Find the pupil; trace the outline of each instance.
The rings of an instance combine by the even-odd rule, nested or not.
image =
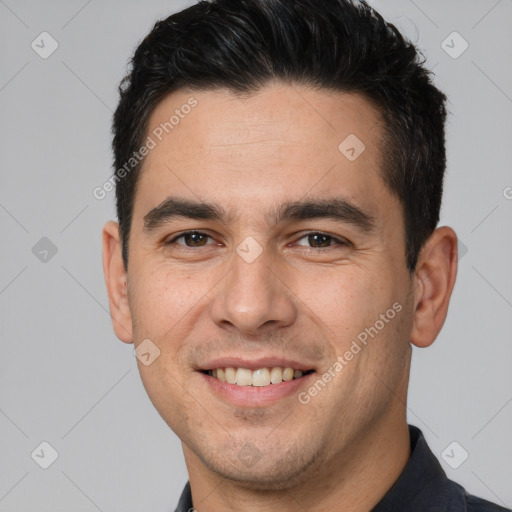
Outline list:
[[[309,235],[309,240],[310,244],[316,244],[322,247],[328,247],[329,245],[329,236],[319,234]],[[319,239],[323,239],[323,243],[321,240],[319,242]]]
[[[205,244],[200,242],[203,241],[204,241],[204,236],[198,233],[192,233],[188,235],[188,241],[191,241],[191,244],[186,244],[189,245],[195,245],[193,246],[199,245],[203,245]]]

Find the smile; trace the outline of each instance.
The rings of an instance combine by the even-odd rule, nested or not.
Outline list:
[[[261,387],[278,384],[300,378],[304,375],[312,372],[313,370],[304,371],[287,367],[283,367],[261,368],[253,370],[246,368],[225,367],[206,371],[205,373],[221,381],[230,384],[235,384],[239,386],[250,386]]]

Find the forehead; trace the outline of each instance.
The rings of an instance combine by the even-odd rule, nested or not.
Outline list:
[[[140,203],[141,213],[162,201],[169,195],[184,195],[225,205],[225,209],[241,211],[243,206],[251,204],[260,212],[263,199],[278,205],[284,201],[342,193],[344,197],[367,208],[378,204],[388,192],[381,177],[380,138],[383,126],[380,114],[368,100],[361,95],[300,87],[296,85],[273,83],[252,94],[242,96],[223,89],[200,91],[181,90],[169,95],[156,106],[149,119],[146,136],[151,138],[153,147],[145,158],[139,183],[136,204]]]

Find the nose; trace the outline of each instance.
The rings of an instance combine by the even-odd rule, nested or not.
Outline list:
[[[297,316],[297,309],[293,292],[282,265],[278,265],[274,257],[265,250],[253,261],[249,262],[235,252],[233,253],[230,270],[218,288],[211,311],[213,321],[221,328],[235,330],[246,335],[262,335],[267,331],[289,326],[294,322]]]

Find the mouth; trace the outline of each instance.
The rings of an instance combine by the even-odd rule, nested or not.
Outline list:
[[[195,369],[201,377],[205,392],[212,393],[213,397],[238,408],[253,408],[270,407],[286,399],[291,400],[304,388],[310,385],[311,381],[317,373],[317,369],[309,363],[284,357],[274,356],[251,357],[229,356],[223,356],[203,363]]]
[[[239,367],[222,367],[205,370],[201,370],[202,373],[214,378],[223,383],[245,387],[266,387],[278,385],[282,383],[300,379],[314,372],[313,369],[306,370],[289,367],[283,367],[276,366],[272,367],[265,367],[254,369]]]

